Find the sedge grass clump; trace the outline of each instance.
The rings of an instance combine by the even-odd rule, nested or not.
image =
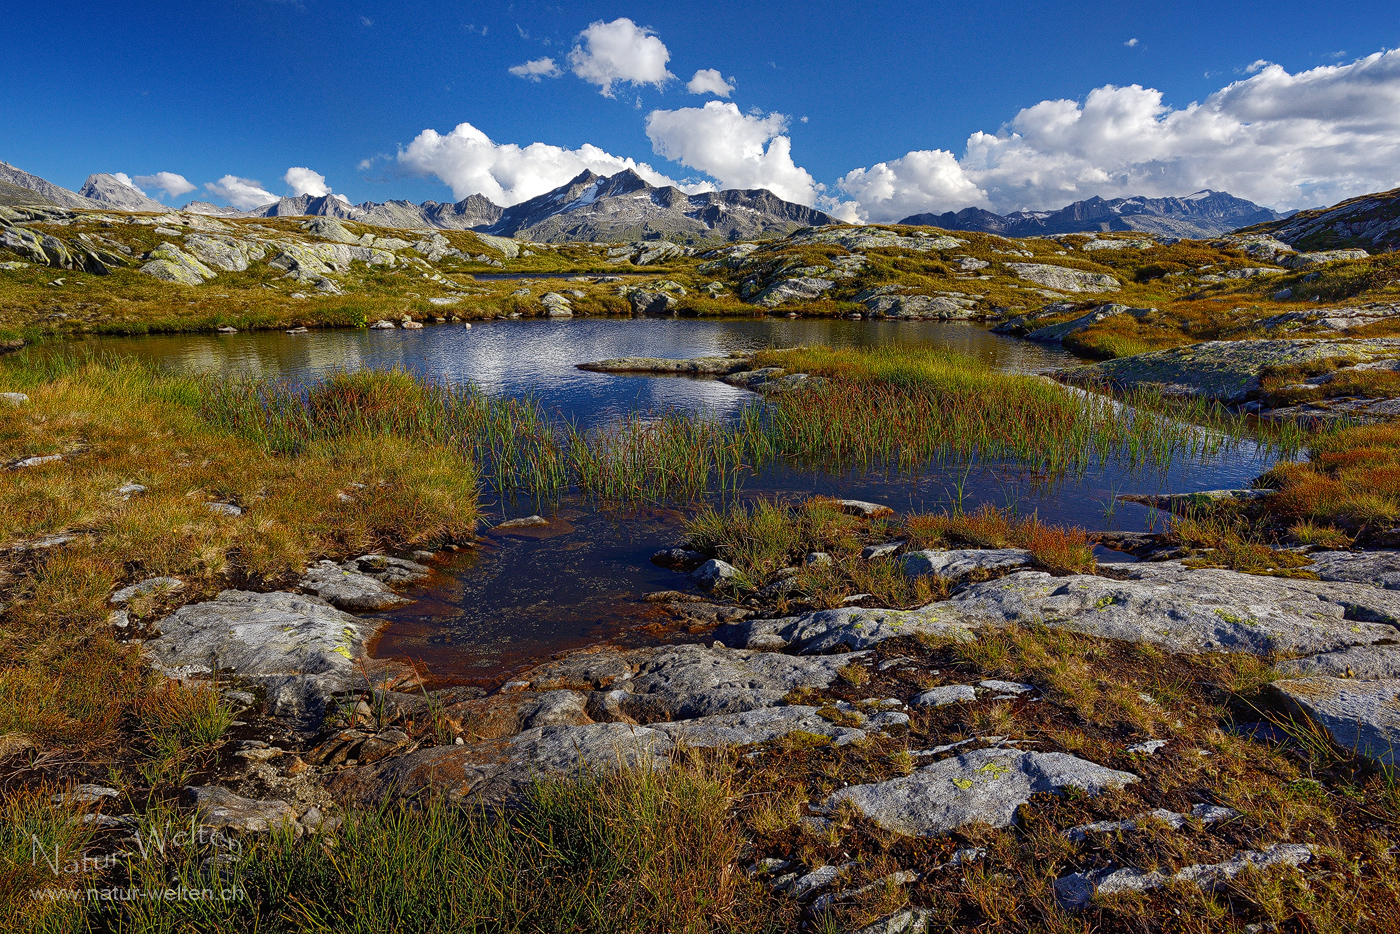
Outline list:
[[[1175,459],[1215,455],[1249,432],[1243,422],[1215,413],[1213,422],[1204,429],[1178,418],[1153,415],[1152,400],[1146,393],[1126,407],[1102,396],[1072,392],[1044,379],[995,371],[983,363],[958,354],[903,348],[861,350],[818,347],[760,353],[757,364],[824,376],[828,382],[774,397],[741,419],[741,432],[753,437],[754,450],[823,463],[913,465],[1005,458],[1055,475],[1115,460],[1130,465],[1173,463]]]
[[[110,594],[120,586],[154,576],[178,577],[184,588],[135,600],[127,609],[135,623],[234,585],[256,590],[287,583],[314,559],[468,538],[476,525],[478,476],[473,462],[416,423],[389,414],[388,400],[359,386],[371,414],[355,421],[342,405],[335,430],[297,435],[283,427],[307,422],[308,408],[270,413],[267,394],[223,392],[204,378],[170,375],[128,360],[58,354],[19,354],[0,362],[5,385],[30,395],[29,404],[0,411],[0,459],[61,452],[64,459],[28,470],[0,472],[0,544],[62,534],[73,540],[5,566],[4,620],[0,628],[0,733],[14,733],[36,744],[99,745],[136,710],[150,688],[137,647],[118,642],[108,621]],[[210,510],[210,502],[235,503],[244,511],[236,517]]]

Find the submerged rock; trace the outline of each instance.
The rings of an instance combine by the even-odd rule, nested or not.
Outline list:
[[[1004,828],[1014,821],[1017,809],[1034,794],[1076,788],[1092,796],[1138,780],[1130,773],[1109,769],[1068,754],[984,749],[940,761],[899,779],[841,789],[828,798],[824,807],[830,810],[847,801],[883,829],[910,836],[938,836],[968,824],[980,822]]]

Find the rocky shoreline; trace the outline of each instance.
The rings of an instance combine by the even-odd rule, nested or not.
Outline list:
[[[1036,739],[1007,732],[1007,710],[1059,717],[1069,711],[1033,672],[980,677],[950,666],[947,659],[1028,631],[1079,639],[1094,653],[1145,652],[1173,662],[1222,654],[1259,660],[1272,706],[1313,724],[1330,742],[1379,769],[1393,769],[1400,729],[1400,551],[1312,551],[1286,574],[1256,574],[1199,565],[1150,534],[1103,533],[1090,538],[1141,559],[1083,574],[1050,573],[1018,548],[910,549],[901,542],[871,544],[861,560],[894,560],[904,577],[946,581],[947,596],[911,610],[862,605],[789,614],[785,571],[758,590],[738,587],[739,571],[715,556],[676,548],[653,559],[689,577],[683,588],[644,596],[687,624],[674,642],[640,648],[600,645],[541,662],[490,692],[427,688],[409,666],[368,658],[380,622],[365,614],[408,602],[397,589],[432,575],[432,552],[364,556],[306,567],[294,592],[225,590],[211,600],[187,604],[136,635],[159,672],[198,683],[217,676],[225,699],[255,725],[217,769],[217,783],[187,786],[182,798],[206,828],[257,833],[287,825],[297,833],[331,834],[351,809],[433,800],[506,809],[518,805],[541,778],[636,768],[664,771],[690,750],[759,750],[805,744],[826,749],[889,749],[910,764],[899,774],[868,781],[838,773],[836,789],[800,802],[802,832],[819,837],[857,826],[911,839],[957,838],[974,827],[1011,828],[1052,798],[1110,801],[1135,788],[1148,812],[1089,822],[1064,831],[1083,841],[1105,831],[1130,832],[1143,820],[1209,835],[1240,816],[1216,795],[1154,799],[1146,763],[1154,757],[1208,755],[1162,727],[1121,732],[1109,757],[1044,734]],[[1202,860],[1170,873],[1104,865],[1068,873],[1054,882],[1060,906],[1078,911],[1101,895],[1189,884],[1208,892],[1249,870],[1308,864],[1317,848],[1282,837],[1237,846],[1227,834],[1203,849]],[[583,370],[715,376],[757,392],[781,391],[819,378],[757,365],[752,354],[686,360],[624,359],[580,365]],[[790,852],[753,858],[750,870],[813,912],[850,895],[845,864],[821,864]],[[1259,490],[1127,498],[1166,512],[1267,496]],[[123,626],[127,601],[182,588],[178,578],[150,578],[112,595],[114,625]],[[923,916],[914,908],[892,915],[867,931],[917,930]],[[842,509],[866,522],[891,516],[882,505],[842,500]],[[1238,380],[1240,363],[1230,356],[1219,364],[1222,385]],[[1349,347],[1348,353],[1393,353],[1390,340]],[[1266,717],[1245,741],[1274,742]],[[983,858],[974,847],[957,850],[949,866]],[[103,815],[113,829],[127,826],[132,815]],[[902,867],[894,875],[909,883],[920,874]],[[1162,707],[1162,717],[1187,716],[1180,707]],[[1144,705],[1167,703],[1140,692]]]
[[[298,594],[224,592],[212,601],[187,605],[161,622],[147,649],[158,666],[172,676],[201,677],[210,658],[235,684],[226,694],[261,706],[252,713],[286,722],[282,743],[243,742],[221,786],[188,787],[184,795],[207,826],[256,832],[289,821],[301,832],[330,832],[340,809],[439,797],[459,803],[511,807],[542,777],[628,767],[666,768],[681,750],[743,748],[799,739],[834,746],[907,741],[928,713],[1053,703],[1035,679],[962,681],[906,651],[910,646],[974,645],[1009,630],[1063,631],[1112,645],[1146,646],[1174,657],[1218,653],[1250,655],[1278,665],[1272,691],[1279,705],[1309,718],[1339,746],[1392,768],[1400,733],[1400,551],[1316,552],[1303,579],[1194,568],[1172,559],[1102,568],[1103,573],[1054,576],[1028,567],[1027,554],[1011,548],[905,552],[900,559],[906,575],[937,573],[956,582],[949,598],[910,611],[855,607],[773,617],[763,613],[773,603],[732,590],[733,568],[680,550],[658,555],[711,594],[704,602],[678,591],[654,596],[692,620],[709,621],[705,642],[629,649],[603,645],[546,660],[484,696],[411,687],[381,666],[365,666],[364,649],[376,623],[335,607],[363,610],[400,601],[391,588],[430,573],[420,562],[377,555],[309,568]],[[1103,763],[1042,742],[1031,749],[1002,735],[974,735],[917,752],[908,775],[852,786],[807,804],[804,826],[818,834],[848,813],[899,836],[940,837],[977,823],[1006,828],[1042,793],[1096,796],[1140,782],[1131,764],[1173,742],[1171,735],[1125,735],[1119,761]],[[1143,891],[1181,880],[1207,888],[1250,866],[1306,863],[1314,851],[1282,841],[1165,876],[1116,870],[1073,874],[1055,884],[1065,907],[1084,906],[1096,892]],[[841,867],[811,867],[797,876],[771,868],[788,860],[774,857],[765,871],[802,903],[841,897]],[[1199,800],[1169,820],[1198,825],[1218,802]],[[455,725],[434,741],[416,728],[430,713],[437,723]],[[852,504],[875,516],[885,511],[871,504]],[[855,688],[875,673],[870,692]]]

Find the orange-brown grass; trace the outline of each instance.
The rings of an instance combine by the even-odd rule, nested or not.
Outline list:
[[[911,548],[947,548],[951,547],[996,548],[1018,547],[1029,550],[1040,566],[1057,573],[1091,573],[1096,564],[1091,543],[1083,529],[1047,525],[1034,516],[1018,517],[1007,511],[984,505],[971,513],[915,514],[904,519],[903,528]]]
[[[869,678],[838,679],[821,694],[860,707],[864,699],[905,696],[937,684],[968,684],[990,677],[1029,682],[1043,694],[1039,702],[980,701],[912,712],[908,733],[840,747],[827,742],[790,740],[761,747],[738,761],[745,795],[736,805],[755,858],[777,857],[797,863],[784,872],[849,863],[839,889],[854,889],[899,869],[921,874],[914,884],[835,899],[821,930],[854,930],[905,904],[930,911],[930,930],[1099,930],[1232,932],[1266,921],[1287,929],[1343,932],[1373,917],[1382,930],[1394,929],[1394,895],[1400,884],[1393,855],[1400,805],[1385,776],[1324,740],[1309,747],[1252,742],[1232,732],[1233,724],[1276,717],[1291,730],[1302,728],[1270,704],[1270,660],[1241,655],[1174,656],[1151,647],[1106,641],[1043,627],[979,632],[976,644],[895,639],[854,663],[868,670]],[[946,836],[908,837],[882,830],[853,810],[824,811],[833,825],[817,832],[803,828],[788,809],[793,797],[819,804],[843,785],[887,780],[937,759],[907,753],[991,732],[1019,740],[1018,749],[1071,753],[1139,777],[1120,792],[1035,796],[1006,830],[967,825]],[[1052,884],[1063,875],[1110,866],[1171,872],[1195,863],[1212,863],[1281,842],[1312,842],[1319,850],[1303,874],[1290,870],[1244,875],[1211,896],[1193,887],[1167,887],[1137,898],[1099,900],[1079,912],[1060,906]],[[1235,807],[1242,815],[1208,828],[1191,823],[1175,831],[1147,816],[1135,830],[1096,834],[1072,843],[1063,831],[1092,821],[1138,819],[1157,807],[1183,812],[1199,801]],[[956,848],[985,846],[986,856],[960,867],[944,866]],[[1124,747],[1150,737],[1169,741],[1150,757],[1127,752]],[[821,706],[824,697],[809,693],[792,701]]]
[[[1263,484],[1277,491],[1263,502],[1268,513],[1291,523],[1303,520],[1335,526],[1353,536],[1362,536],[1392,526],[1400,517],[1400,425],[1384,424],[1349,427],[1316,435],[1309,447],[1309,462],[1288,462],[1276,466],[1260,479]]]
[[[42,454],[64,453],[63,461],[0,473],[0,544],[10,549],[0,560],[0,734],[20,733],[36,744],[63,743],[77,747],[100,742],[149,688],[137,651],[117,641],[108,623],[108,596],[117,587],[152,576],[178,576],[187,586],[171,595],[132,605],[133,623],[228,587],[269,588],[291,581],[315,558],[447,541],[471,535],[477,516],[475,467],[458,453],[422,439],[359,433],[317,439],[293,453],[277,454],[236,431],[210,424],[201,413],[201,381],[158,374],[129,362],[11,359],[0,364],[0,383],[30,395],[29,404],[0,409],[0,463]],[[15,551],[14,546],[59,533],[75,537],[69,543],[35,551]],[[209,502],[234,503],[244,510],[238,517],[211,512]],[[117,488],[132,482],[146,490],[123,496]]]
[[[864,593],[873,604],[889,607],[921,606],[948,594],[948,582],[927,577],[908,578],[898,557],[861,558],[863,546],[900,539],[906,550],[960,548],[1023,548],[1030,550],[1037,564],[1056,573],[1091,573],[1096,565],[1092,548],[1083,529],[1048,526],[1035,517],[1019,517],[986,504],[972,513],[912,514],[898,521],[887,519],[866,520],[843,512],[835,500],[816,496],[794,506],[762,498],[753,504],[735,503],[725,509],[704,507],[687,523],[687,545],[732,564],[742,573],[741,586],[753,590],[784,575],[791,578],[804,606],[841,607],[848,597]],[[828,561],[807,564],[804,557],[816,551],[828,555]],[[787,597],[781,606],[800,601]]]

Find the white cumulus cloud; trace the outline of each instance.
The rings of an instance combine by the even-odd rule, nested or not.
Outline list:
[[[783,114],[742,114],[736,104],[710,100],[703,107],[653,111],[647,116],[646,131],[656,153],[717,178],[722,188],[766,188],[785,200],[812,205],[821,189],[808,172],[793,163],[790,138],[786,134],[789,119]]]
[[[686,85],[686,89],[692,94],[713,94],[720,97],[728,97],[735,88],[734,78],[725,79],[717,69],[701,69],[696,71],[693,77]]]
[[[1083,101],[1047,100],[1024,109],[996,133],[973,132],[960,159],[940,150],[920,151],[848,173],[838,184],[871,220],[893,220],[911,213],[938,212],[979,204],[1000,211],[1055,208],[1085,197],[1174,196],[1207,188],[1224,191],[1279,209],[1314,206],[1400,185],[1400,51],[1394,49],[1342,65],[1327,65],[1292,74],[1277,64],[1255,63],[1250,76],[1179,109],[1165,104],[1161,91],[1136,85],[1096,87]]]
[[[988,197],[968,176],[953,154],[943,150],[911,152],[900,158],[851,171],[839,181],[839,188],[856,200],[856,214],[872,219],[897,220],[915,213],[972,206],[991,207]]]
[[[568,56],[568,61],[573,73],[585,81],[599,86],[604,96],[613,97],[613,84],[629,83],[634,86],[653,85],[660,88],[675,77],[665,68],[671,54],[652,29],[637,26],[631,19],[623,17],[607,23],[598,20],[584,30]]]
[[[1135,47],[1139,45],[1139,39],[1135,38],[1131,38],[1124,43],[1125,46],[1130,48]]]
[[[538,82],[545,77],[557,77],[561,75],[562,71],[553,58],[545,57],[508,68],[508,72],[512,75],[533,81]]]
[[[331,193],[331,188],[326,183],[325,176],[306,167],[290,167],[282,178],[288,186],[293,196],[309,195],[315,197],[320,197]]]
[[[472,124],[463,122],[445,136],[432,129],[423,130],[397,157],[398,165],[413,174],[436,177],[451,187],[457,200],[478,193],[503,206],[509,206],[542,194],[567,182],[587,169],[605,177],[630,168],[653,185],[674,185],[690,192],[707,186],[682,185],[655,170],[649,165],[613,155],[591,144],[572,149],[537,142],[524,146],[509,143],[497,144]]]
[[[261,187],[262,183],[258,181],[225,174],[217,182],[205,184],[205,188],[214,196],[226,200],[233,206],[241,210],[247,210],[279,200],[277,196],[272,194]]]
[[[162,170],[152,175],[135,176],[134,186],[143,189],[154,189],[162,191],[168,196],[175,197],[195,190],[196,186],[179,174]],[[118,173],[117,177],[126,183],[132,184],[123,174]]]

